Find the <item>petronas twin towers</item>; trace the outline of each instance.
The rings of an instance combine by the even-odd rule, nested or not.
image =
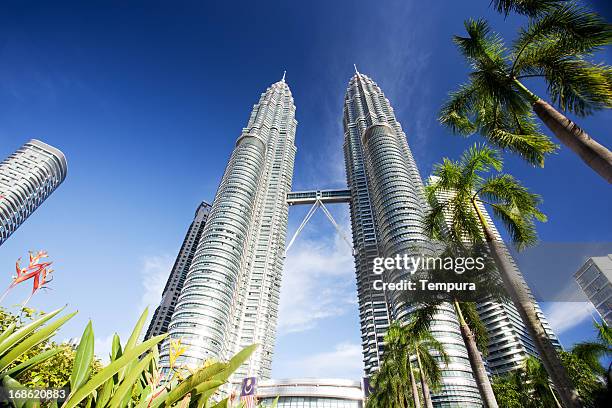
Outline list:
[[[238,138],[195,249],[191,249],[189,266],[184,269],[184,276],[171,278],[183,285],[167,316],[157,316],[158,320],[168,321],[169,340],[161,348],[162,365],[168,361],[169,341],[179,338],[188,350],[180,357],[179,364],[200,365],[209,359],[227,359],[246,346],[256,343],[261,345],[251,359],[237,371],[232,381],[237,382],[246,377],[270,378],[285,249],[288,212],[287,196],[290,192],[296,151],[295,142],[296,126],[294,100],[284,78],[267,89],[254,106],[247,125]],[[391,321],[406,319],[414,309],[396,293],[374,289],[373,281],[380,278],[372,273],[373,258],[403,253],[418,255],[427,250],[427,240],[422,231],[421,222],[427,208],[424,198],[422,181],[403,131],[387,98],[373,80],[356,71],[347,88],[343,110],[345,164],[350,197],[343,189],[344,198],[350,205],[365,374],[369,376],[378,370],[384,350],[384,336]],[[443,389],[432,398],[437,406],[482,406],[454,311],[451,307],[441,307],[431,327],[432,334],[444,345],[451,362],[443,368]]]

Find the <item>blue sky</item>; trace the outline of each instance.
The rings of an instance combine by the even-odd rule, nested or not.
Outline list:
[[[63,339],[79,335],[88,318],[93,319],[100,352],[106,350],[114,330],[125,337],[143,306],[155,303],[198,202],[212,199],[234,143],[260,94],[285,71],[297,105],[298,129],[294,189],[343,187],[344,182],[341,112],[343,95],[355,64],[380,84],[394,107],[424,178],[444,155],[453,158],[480,137],[466,139],[451,135],[435,121],[438,110],[447,93],[466,79],[467,67],[451,43],[452,34],[463,34],[463,19],[484,16],[509,40],[523,19],[512,16],[505,20],[488,8],[488,0],[454,2],[384,1],[337,1],[299,2],[155,2],[3,2],[0,15],[0,158],[8,155],[29,138],[38,138],[63,150],[69,161],[68,179],[0,249],[0,269],[8,286],[15,259],[31,250],[46,248],[55,262],[53,289],[34,298],[32,305],[47,310],[65,304],[81,312],[62,330]],[[320,213],[289,254],[283,283],[279,329],[273,375],[277,377],[308,375],[360,376],[361,366],[354,274],[348,250]],[[573,243],[575,255],[559,266],[551,282],[571,292],[571,275],[586,256],[610,252],[611,232],[610,187],[564,149],[547,161],[545,169],[535,169],[507,154],[506,169],[543,197],[549,222],[538,227],[542,241]],[[545,305],[566,346],[592,335],[589,309],[577,302]],[[610,110],[578,122],[601,142],[612,147]],[[22,301],[30,288],[22,287],[13,292],[4,305]],[[290,235],[307,209],[297,208],[290,213]],[[332,212],[347,226],[348,208],[335,205]],[[530,282],[538,279],[539,269],[534,267],[522,270]],[[592,4],[612,20],[612,12],[601,0]],[[527,85],[544,97],[545,89],[536,82]],[[612,64],[610,50],[597,57]]]

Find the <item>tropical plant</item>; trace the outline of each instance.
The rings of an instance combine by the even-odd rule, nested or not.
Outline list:
[[[502,170],[502,161],[497,151],[488,147],[475,145],[466,151],[457,162],[446,158],[442,162],[434,167],[435,180],[426,187],[427,200],[433,204],[426,218],[427,234],[438,239],[449,239],[453,242],[487,242],[508,295],[516,307],[536,346],[548,373],[567,408],[580,406],[579,398],[557,353],[541,323],[532,298],[523,277],[510,260],[504,244],[495,234],[481,208],[489,207],[495,217],[502,221],[515,246],[520,249],[538,242],[534,220],[545,221],[546,217],[538,208],[541,202],[540,196],[530,192],[509,174],[498,173]]]
[[[126,343],[122,345],[118,336],[114,336],[109,364],[95,373],[91,373],[95,366],[94,347],[94,334],[92,324],[88,323],[81,337],[67,384],[69,392],[61,408],[73,408],[77,406],[118,408],[123,407],[156,408],[161,406],[200,407],[227,407],[227,399],[215,404],[211,398],[237,368],[251,355],[257,345],[247,347],[226,363],[218,362],[209,362],[198,368],[170,367],[169,374],[162,374],[159,368],[159,357],[157,345],[166,335],[157,336],[141,343],[137,342],[148,314],[146,309],[141,316]],[[18,358],[26,352],[50,337],[77,312],[53,319],[64,309],[58,309],[18,328],[15,323],[9,324],[0,335],[0,383],[9,390],[24,387],[15,378],[61,352],[61,348],[50,349],[15,365]],[[15,399],[10,401],[16,408],[38,406],[40,401]],[[57,401],[52,401],[51,406],[57,406]],[[175,354],[181,347],[173,349]]]
[[[64,386],[68,382],[76,355],[76,351],[74,345],[70,344],[58,344],[48,339],[42,341],[25,352],[11,364],[10,369],[36,356],[50,352],[54,353],[51,357],[32,366],[28,370],[24,370],[18,374],[14,375],[15,379],[25,386],[37,388],[59,388]],[[26,324],[45,314],[30,308],[22,308],[18,314],[14,314],[4,309],[0,309],[0,331],[3,331],[13,324],[17,330]],[[96,359],[93,363],[92,373],[96,373],[101,369],[101,365],[100,361]]]
[[[418,408],[420,407],[418,391],[416,387],[415,376],[408,352],[406,337],[403,327],[397,322],[393,322],[390,326],[384,338],[385,344],[385,352],[383,361],[378,372],[373,376],[372,381],[373,391],[367,399],[367,408],[406,408],[414,406]]]
[[[425,408],[433,408],[430,391],[430,389],[434,391],[438,390],[441,386],[442,372],[438,363],[438,359],[447,366],[449,362],[449,358],[442,344],[434,338],[430,331],[425,330],[415,331],[408,325],[405,330],[408,335],[408,348],[411,354],[415,356],[421,384],[421,390]]]
[[[496,376],[493,381],[493,386],[501,408],[523,407],[528,408],[561,408],[557,393],[551,385],[548,375],[541,362],[533,356],[529,356],[525,360],[522,367],[518,370],[509,373],[503,376]],[[585,406],[590,407],[608,406],[609,400],[605,401],[606,395],[605,388],[598,378],[590,369],[587,363],[578,356],[571,352],[561,352],[560,357]]]
[[[478,132],[499,148],[516,153],[533,165],[543,166],[545,157],[556,149],[555,144],[540,132],[533,116],[533,111],[562,143],[581,157],[583,161],[607,181],[612,183],[612,152],[592,138],[577,125],[527,88],[523,82],[532,79],[543,79],[553,102],[562,110],[583,116],[603,108],[612,108],[612,67],[591,62],[588,57],[612,42],[612,26],[595,13],[590,12],[572,2],[536,1],[510,1],[502,0],[493,2],[502,11],[515,10],[536,15],[520,32],[510,49],[506,48],[500,36],[491,31],[488,23],[482,19],[465,21],[468,37],[454,36],[454,42],[473,68],[469,81],[453,92],[441,109],[440,121],[455,133],[469,135]]]

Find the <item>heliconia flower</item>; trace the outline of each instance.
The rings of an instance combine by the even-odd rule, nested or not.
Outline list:
[[[23,268],[20,266],[21,258],[16,261],[16,275],[9,286],[5,291],[0,298],[1,302],[8,292],[17,285],[32,278],[34,278],[33,290],[22,306],[26,305],[33,295],[38,289],[46,287],[45,284],[51,281],[48,277],[54,271],[48,268],[53,262],[40,262],[42,258],[47,258],[48,256],[46,251],[39,251],[35,254],[29,252],[29,263],[27,267]]]
[[[171,340],[170,345],[169,355],[169,359],[170,369],[174,368],[177,358],[181,356],[187,349],[186,347],[181,347],[181,339],[177,339],[179,340]]]

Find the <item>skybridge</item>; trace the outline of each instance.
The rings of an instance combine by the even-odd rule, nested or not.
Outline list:
[[[347,188],[342,190],[317,190],[293,192],[287,193],[287,202],[290,206],[292,205],[315,204],[318,200],[322,203],[349,203],[351,199],[351,191]]]
[[[343,203],[350,203],[351,199],[351,191],[348,189],[341,190],[316,190],[293,192],[287,193],[287,202],[289,206],[300,205],[312,205],[305,217],[288,244],[285,251],[285,256],[293,244],[302,230],[315,213],[318,208],[321,208],[325,215],[332,224],[338,233],[351,249],[353,255],[356,255],[356,251],[345,233],[340,227],[324,204]]]

